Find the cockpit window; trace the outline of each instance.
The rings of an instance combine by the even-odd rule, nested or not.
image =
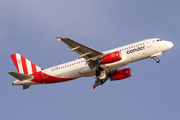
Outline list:
[[[164,41],[161,39],[157,39],[157,41]]]

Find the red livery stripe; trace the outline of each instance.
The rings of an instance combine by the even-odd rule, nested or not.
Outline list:
[[[16,54],[12,54],[14,55],[11,55],[11,57],[13,61],[15,66],[19,73],[18,62],[17,64]]]
[[[47,84],[52,83],[64,82],[76,79],[78,78],[61,78],[52,76],[42,72],[43,71],[38,71],[40,72],[36,72],[34,75],[33,73],[34,79],[31,80],[32,82],[43,83]],[[43,77],[44,76],[46,77]]]
[[[21,57],[22,65],[24,74],[28,75],[27,64],[26,65],[26,60],[22,55]]]
[[[43,70],[45,70],[37,66],[33,63],[18,53],[11,55],[11,57],[19,73],[22,73],[28,75],[33,74],[39,71]]]

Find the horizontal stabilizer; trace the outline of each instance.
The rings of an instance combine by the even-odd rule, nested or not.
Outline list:
[[[33,77],[28,75],[16,72],[13,71],[8,73],[17,79],[21,81],[29,79],[32,79]],[[23,86],[23,88],[24,88],[24,87]]]
[[[28,89],[30,86],[31,85],[23,85],[23,90]]]

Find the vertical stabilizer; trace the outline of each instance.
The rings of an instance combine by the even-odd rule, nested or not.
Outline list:
[[[43,70],[43,69],[33,63],[18,53],[11,55],[11,57],[19,73],[26,74],[26,75],[30,75],[42,70]]]

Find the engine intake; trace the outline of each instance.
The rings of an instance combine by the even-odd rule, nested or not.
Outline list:
[[[119,51],[115,51],[117,52],[114,52],[104,56],[100,59],[100,63],[102,64],[111,63],[118,61],[122,59],[121,55]]]
[[[127,68],[120,70],[111,75],[110,78],[111,81],[120,80],[127,78],[132,76],[132,72],[130,68]]]

